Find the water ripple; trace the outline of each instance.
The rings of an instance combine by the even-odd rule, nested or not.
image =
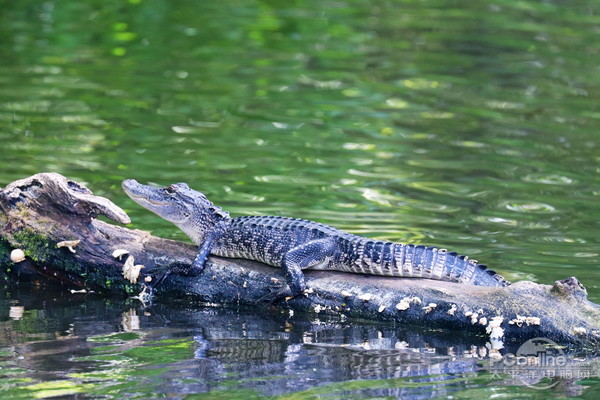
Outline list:
[[[574,180],[568,177],[560,175],[554,174],[529,174],[523,177],[523,181],[554,185],[568,185],[574,183]]]
[[[548,204],[537,202],[515,201],[505,201],[500,204],[503,208],[522,213],[535,213],[539,214],[548,213],[553,213],[556,211],[555,207]]]

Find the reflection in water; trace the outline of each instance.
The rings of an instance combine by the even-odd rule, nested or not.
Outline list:
[[[209,396],[234,397],[243,391],[256,396],[277,396],[295,393],[299,396],[358,396],[404,398],[429,398],[444,397],[460,391],[484,389],[490,385],[514,384],[505,374],[489,377],[488,345],[480,338],[451,333],[414,331],[389,325],[342,322],[338,319],[312,320],[277,312],[238,311],[226,308],[190,308],[184,305],[157,304],[143,309],[137,302],[109,301],[88,296],[53,293],[53,303],[49,308],[44,305],[48,292],[39,292],[35,295],[14,293],[11,302],[20,304],[25,311],[21,320],[4,319],[0,343],[0,372],[6,396],[30,394],[43,397],[85,393],[106,398],[127,398],[136,393],[151,397],[179,398],[187,393],[205,393]],[[559,381],[561,391],[583,390],[575,381]],[[589,368],[590,358],[578,368]]]

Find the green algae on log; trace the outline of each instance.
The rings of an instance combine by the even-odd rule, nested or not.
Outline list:
[[[8,184],[0,193],[0,257],[5,275],[14,280],[23,275],[26,279],[51,280],[71,289],[86,289],[114,296],[135,296],[160,281],[160,285],[153,290],[155,301],[178,299],[204,303],[256,305],[260,299],[286,282],[281,270],[254,261],[210,257],[205,269],[200,275],[191,277],[165,272],[176,270],[178,266],[192,264],[197,248],[190,244],[155,237],[146,232],[114,225],[95,219],[101,214],[122,225],[130,222],[124,211],[107,199],[94,195],[84,186],[55,173],[42,173]],[[485,287],[422,279],[376,277],[328,271],[305,271],[310,294],[281,302],[277,306],[294,310],[339,315],[343,317],[387,321],[431,329],[460,330],[488,337],[492,346],[501,346],[502,341],[522,341],[536,337],[543,337],[561,343],[596,345],[600,340],[600,306],[588,301],[586,289],[573,277],[557,282],[552,286],[523,281],[507,287]],[[10,261],[9,253],[13,249],[23,249],[26,260],[18,263]]]

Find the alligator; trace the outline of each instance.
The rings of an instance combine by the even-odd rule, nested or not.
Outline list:
[[[254,260],[271,266],[283,268],[288,286],[273,294],[273,298],[294,297],[304,293],[307,288],[302,270],[332,270],[360,274],[410,278],[424,278],[484,286],[507,286],[511,284],[501,276],[475,260],[440,248],[390,242],[370,239],[346,232],[321,223],[300,219],[275,216],[246,216],[231,218],[229,213],[214,204],[203,194],[192,189],[183,182],[160,188],[141,184],[133,179],[126,179],[122,184],[124,191],[132,200],[180,228],[200,248],[192,264],[178,273],[193,275],[200,274],[209,255]]]

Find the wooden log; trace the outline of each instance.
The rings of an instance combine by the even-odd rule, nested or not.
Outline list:
[[[205,269],[200,275],[191,277],[168,272],[177,270],[178,266],[191,264],[196,252],[195,245],[155,237],[144,231],[128,229],[98,220],[100,214],[123,225],[130,222],[124,211],[107,199],[94,195],[84,186],[55,173],[43,173],[8,184],[0,193],[0,265],[4,266],[5,279],[32,279],[57,282],[70,289],[92,290],[114,296],[135,296],[149,293],[148,288],[152,288],[153,301],[188,300],[204,303],[256,305],[261,297],[286,283],[280,270],[253,261],[210,257]],[[600,306],[588,301],[586,289],[573,276],[549,286],[523,281],[507,287],[493,288],[422,279],[390,278],[324,271],[306,271],[307,284],[312,293],[279,303],[275,306],[299,311],[334,314],[349,318],[359,318],[414,325],[427,329],[461,330],[488,337],[492,348],[499,348],[507,341],[521,341],[540,336],[564,344],[597,344],[600,340]],[[14,253],[12,262],[9,254],[15,249],[21,249],[25,256],[24,262]],[[119,258],[112,255],[119,250],[125,254]],[[124,278],[124,268],[129,270],[128,279]]]

